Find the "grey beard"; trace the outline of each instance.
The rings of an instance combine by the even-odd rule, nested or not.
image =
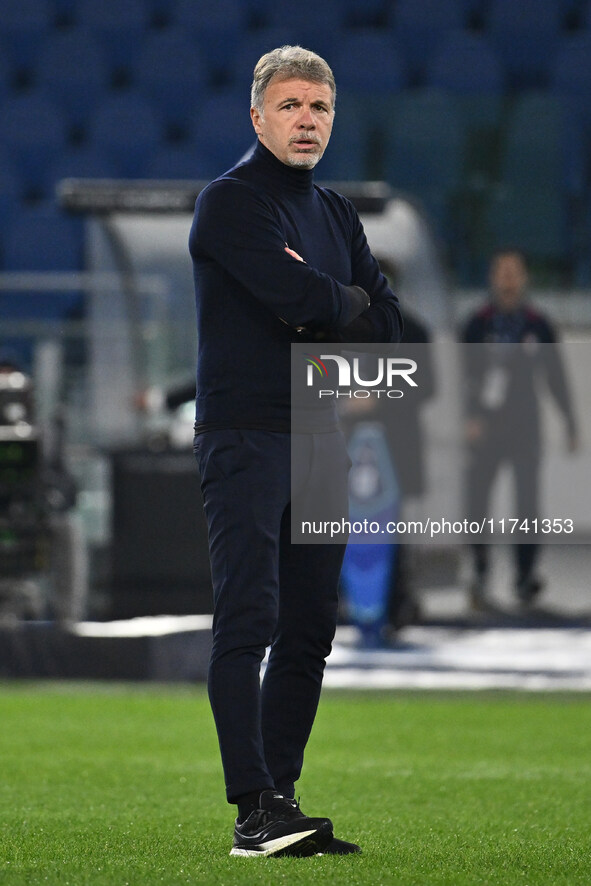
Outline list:
[[[321,158],[320,154],[309,154],[297,156],[292,155],[288,157],[288,164],[293,167],[298,168],[311,169],[315,167]]]

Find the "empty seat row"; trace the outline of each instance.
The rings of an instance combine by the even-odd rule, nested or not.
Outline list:
[[[219,79],[244,77],[250,75],[254,56],[284,42],[300,42],[326,55],[332,61],[339,57],[342,40],[350,48],[364,32],[343,30],[355,4],[338,0],[301,0],[296,5],[289,0],[246,4],[240,0],[219,0],[214,5],[190,0],[174,0],[159,7],[169,11],[169,27],[156,30],[149,25],[158,0],[81,0],[71,4],[76,26],[67,30],[51,28],[51,11],[57,8],[50,0],[4,0],[0,7],[0,39],[4,67],[38,73],[47,67],[42,53],[49,38],[58,42],[70,32],[79,34],[78,43],[86,40],[99,48],[108,71],[133,70],[137,63],[146,67],[144,45],[147,40],[157,58],[159,51],[157,37],[165,38],[166,32],[174,31],[192,46],[198,68],[200,55],[205,62],[209,73]],[[466,16],[479,5],[486,25],[484,36],[498,58],[511,87],[540,85],[548,75],[548,66],[568,32],[561,25],[568,9],[574,8],[573,0],[491,0],[479,4],[471,0],[398,0],[381,4],[384,27],[368,29],[374,33],[376,50],[383,62],[392,48],[401,55],[407,75],[416,83],[447,36],[459,30],[468,36]],[[580,23],[591,30],[591,1],[580,8]],[[258,9],[265,28],[252,30],[249,23]],[[255,51],[243,63],[249,42]],[[189,59],[184,71],[189,77],[193,66]],[[357,69],[358,51],[351,69]]]
[[[467,173],[469,141],[482,131],[484,140],[505,133],[500,169],[486,173],[510,184],[554,177],[569,194],[581,194],[588,184],[588,161],[591,131],[587,114],[576,102],[542,93],[525,94],[512,103],[493,107],[487,117],[481,104],[440,90],[417,90],[394,97],[376,96],[370,102],[353,93],[342,93],[337,100],[337,111],[331,144],[323,161],[323,176],[335,179],[359,179],[383,175],[408,190],[421,189],[428,181],[452,190]],[[143,94],[132,90],[105,98],[95,106],[90,117],[86,141],[76,145],[68,144],[68,127],[62,113],[40,93],[9,99],[0,104],[0,153],[18,181],[21,196],[50,193],[58,179],[67,175],[112,175],[118,177],[173,177],[210,178],[237,162],[254,138],[246,99],[232,91],[210,97],[195,104],[187,119],[186,139],[170,143],[166,122]],[[382,154],[383,164],[378,169],[371,152]],[[502,108],[503,128],[498,127]]]
[[[205,49],[179,28],[148,33],[137,45],[133,59],[128,61],[129,81],[158,105],[159,111],[171,122],[179,124],[191,105],[210,93],[216,82]],[[104,51],[90,31],[72,30],[46,37],[31,65],[30,78],[35,89],[42,88],[47,96],[61,107],[73,125],[84,124],[95,104],[104,94],[114,91],[113,70]],[[424,61],[423,84],[462,94],[506,94],[511,85],[511,72],[490,41],[483,36],[463,31],[453,31],[440,36],[435,51]],[[405,47],[390,33],[374,29],[342,35],[330,56],[339,89],[371,93],[398,93],[412,85],[413,79]],[[591,35],[590,31],[562,38],[554,53],[542,53],[545,72],[543,85],[558,94],[570,94],[591,106]],[[242,36],[224,70],[225,85],[241,91],[247,101],[254,64],[265,51],[290,39],[287,30],[249,32]],[[14,93],[12,73],[5,54],[0,50],[0,99]]]

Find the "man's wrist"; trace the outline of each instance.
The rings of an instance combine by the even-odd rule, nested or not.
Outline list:
[[[339,329],[346,327],[369,308],[371,303],[370,297],[365,290],[356,285],[347,287],[348,304],[344,307],[341,316],[341,320],[339,324]]]

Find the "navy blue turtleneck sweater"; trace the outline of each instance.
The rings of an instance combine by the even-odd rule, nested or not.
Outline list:
[[[198,197],[189,243],[194,269],[198,333],[196,431],[212,428],[255,428],[290,431],[290,343],[303,340],[398,342],[402,327],[397,300],[370,251],[358,215],[349,201],[331,190],[315,186],[312,171],[284,165],[259,142],[252,156],[209,184]],[[304,259],[302,263],[284,251],[287,245]]]

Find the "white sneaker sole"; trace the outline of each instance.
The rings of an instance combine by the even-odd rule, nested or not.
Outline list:
[[[309,837],[317,833],[316,829],[307,831],[303,831],[267,841],[256,848],[245,848],[233,847],[230,853],[231,856],[240,857],[266,857],[277,854],[295,845],[303,842]]]

